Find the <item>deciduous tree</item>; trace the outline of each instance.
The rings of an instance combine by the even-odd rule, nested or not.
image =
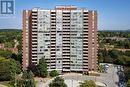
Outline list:
[[[42,58],[39,60],[39,64],[37,66],[38,71],[38,75],[42,77],[46,77],[48,74],[47,70],[47,66],[46,62],[44,58]]]
[[[49,87],[66,87],[68,86],[64,83],[64,79],[60,78],[61,77],[57,77],[52,81],[53,82],[49,84]]]

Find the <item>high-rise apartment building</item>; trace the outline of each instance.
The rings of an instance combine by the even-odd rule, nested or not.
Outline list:
[[[55,6],[57,7],[53,10],[49,10],[45,9],[35,8],[31,10],[24,10],[23,13],[23,68],[25,69],[32,64],[36,65],[42,57],[45,58],[48,66],[48,71],[55,70],[55,69],[62,72],[77,72],[96,71],[97,69],[97,54],[98,44],[97,37],[98,39],[97,30],[97,12],[92,10],[84,9],[86,8],[80,9],[74,6]]]

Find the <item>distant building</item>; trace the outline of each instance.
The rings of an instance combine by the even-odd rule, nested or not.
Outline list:
[[[4,49],[4,44],[2,42],[0,45],[0,49]]]
[[[18,53],[18,48],[13,47],[15,48],[9,48],[5,47],[4,43],[1,43],[0,45],[0,49],[4,50],[8,50],[16,54]]]
[[[98,43],[97,38],[98,40],[97,31],[97,12],[92,10],[84,9],[78,9],[77,7],[73,6],[55,6],[57,7],[53,10],[49,10],[37,8],[35,8],[31,10],[24,10],[23,13],[23,69],[25,69],[32,64],[36,65],[39,63],[39,59],[43,57],[46,59],[48,67],[48,71],[55,70],[55,69],[61,72],[83,72],[83,73],[87,71],[97,71],[97,55]]]

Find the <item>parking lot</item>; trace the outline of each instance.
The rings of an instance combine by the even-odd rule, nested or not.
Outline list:
[[[118,65],[117,68],[117,74],[119,78],[119,87],[126,87],[125,80],[125,78],[123,66]]]

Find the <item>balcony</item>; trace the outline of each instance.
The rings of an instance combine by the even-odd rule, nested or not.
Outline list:
[[[56,35],[51,35],[51,38],[56,38]]]
[[[70,47],[66,47],[68,48],[62,48],[63,51],[69,50],[70,52]]]
[[[70,41],[70,38],[66,37],[68,38],[62,38],[63,41]]]
[[[88,14],[86,15],[90,14],[86,11],[84,11],[83,14]]]
[[[37,26],[32,26],[33,29],[37,29]]]
[[[70,69],[63,68],[63,71],[68,71],[69,73]]]
[[[32,12],[32,16],[37,16],[38,15],[37,12],[35,13]]]
[[[88,19],[89,17],[85,15],[84,14],[83,19]]]
[[[50,61],[51,63],[55,63],[56,62],[55,58],[54,61],[52,58]]]
[[[37,14],[36,16],[32,16],[32,19],[37,19]]]
[[[54,57],[56,57],[56,54],[52,55],[51,53],[51,58]]]
[[[88,55],[83,55],[83,57],[87,57],[88,59]]]
[[[37,35],[32,35],[32,38],[37,38]]]
[[[55,67],[56,63],[51,63],[50,65]]]
[[[37,51],[32,51],[32,54],[37,54]]]
[[[32,13],[37,13],[37,11],[35,10],[33,10]]]
[[[37,44],[37,42],[32,42],[32,44]]]
[[[51,20],[56,20],[56,17],[51,17]]]
[[[37,59],[37,55],[32,55],[32,59]]]
[[[88,60],[83,60],[84,66],[85,64],[88,65]]]
[[[63,22],[67,22],[70,23],[72,21],[68,20],[63,20]]]
[[[37,20],[37,17],[33,17],[32,20]]]
[[[83,51],[83,55],[88,54],[88,51]]]
[[[66,62],[68,63],[68,61],[70,65],[70,58],[65,58],[61,61]]]
[[[84,28],[83,31],[84,32],[88,33],[88,29],[86,28]]]
[[[70,50],[64,50],[61,52],[70,52]]]
[[[63,54],[70,54],[70,50],[69,52],[63,52]]]
[[[51,57],[50,60],[51,61],[53,62],[56,61],[56,57]]]
[[[51,30],[53,28],[54,29],[55,28],[56,30],[56,24],[55,26],[51,26]]]
[[[83,48],[88,48],[88,45],[83,45]]]
[[[63,68],[67,68],[66,67],[70,68],[70,64],[63,64]]]
[[[32,50],[37,50],[37,48],[32,48]]]
[[[51,41],[54,41],[52,40],[56,41],[56,38],[54,37],[52,38],[51,36]]]
[[[51,44],[55,44],[57,43],[53,41],[52,43],[51,41]]]

